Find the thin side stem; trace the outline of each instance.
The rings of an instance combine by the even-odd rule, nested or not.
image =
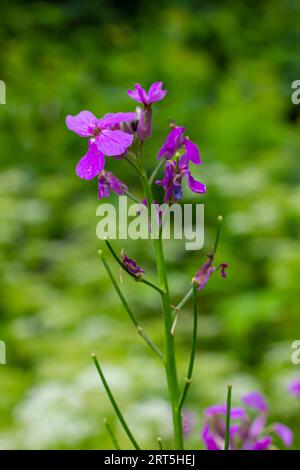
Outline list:
[[[226,420],[226,424],[225,439],[225,443],[224,450],[228,450],[229,449],[230,435],[230,419],[231,405],[232,385],[229,384],[227,388],[227,401]]]
[[[124,193],[129,199],[138,204],[141,204],[141,201],[136,197],[127,191],[127,192]]]
[[[119,258],[108,239],[107,238],[104,240],[109,250],[119,265],[136,281],[147,285],[151,287],[160,293],[162,293],[162,289],[158,286],[150,281],[141,276],[137,276],[131,272],[130,271],[124,264],[120,258]]]
[[[181,310],[191,298],[193,295],[193,287],[189,289],[189,290],[183,298],[173,310],[173,312],[175,312],[172,326],[171,331],[171,333],[174,337],[180,310],[181,312]]]
[[[153,239],[157,268],[161,289],[161,299],[164,316],[165,340],[165,347],[166,351],[165,358],[165,366],[170,400],[172,411],[175,445],[175,449],[179,450],[183,449],[182,418],[177,406],[179,393],[177,373],[174,344],[174,339],[171,334],[172,320],[172,315],[166,267],[165,264],[161,237]],[[152,192],[143,163],[142,145],[140,145],[138,160],[140,162],[141,176],[141,180],[148,207],[149,209],[153,201],[153,197]]]
[[[166,159],[162,158],[157,165],[153,171],[149,179],[149,184],[152,185],[157,174],[160,169],[164,164]]]
[[[195,358],[196,353],[197,335],[198,320],[197,305],[197,285],[195,281],[193,284],[193,326],[192,341],[192,345],[190,359],[188,367],[187,375],[185,379],[185,383],[180,399],[178,407],[180,412],[182,408],[189,388],[189,387],[192,382],[192,378]]]
[[[116,450],[121,450],[120,446],[116,437],[109,423],[108,422],[107,418],[104,418],[103,421],[104,424],[111,439]]]
[[[146,334],[143,329],[139,324],[133,312],[129,306],[127,301],[122,292],[111,270],[109,265],[106,260],[101,250],[99,250],[98,253],[112,283],[123,305],[129,316],[131,321],[135,327],[138,333],[145,341],[152,350],[164,361],[164,358],[162,353],[159,349],[153,342]]]
[[[101,380],[110,401],[124,430],[136,450],[141,450],[135,439],[128,426],[116,402],[108,384],[103,373],[99,363],[95,354],[91,355]]]
[[[217,219],[218,223],[216,236],[215,241],[214,247],[213,250],[213,255],[214,257],[217,251],[220,235],[221,227],[223,220],[223,218],[220,214]]]

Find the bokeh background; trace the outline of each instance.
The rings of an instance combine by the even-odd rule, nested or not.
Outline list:
[[[295,433],[294,448],[300,448],[300,407],[286,392],[288,380],[300,374],[299,366],[291,364],[291,343],[300,337],[299,302],[300,255],[299,248],[300,190],[299,186],[300,108],[291,103],[291,82],[299,78],[300,6],[298,0],[234,1],[91,1],[37,2],[9,0],[1,10],[0,78],[7,83],[7,104],[0,106],[1,171],[0,176],[0,312],[0,338],[7,344],[7,365],[0,365],[0,447],[6,449],[105,449],[113,447],[101,421],[107,415],[124,448],[131,446],[116,422],[89,356],[94,351],[99,356],[109,382],[129,422],[144,448],[154,447],[157,434],[167,442],[171,438],[165,379],[161,366],[134,331],[96,254],[103,243],[96,238],[96,183],[80,181],[74,174],[75,164],[85,152],[87,142],[65,129],[65,116],[87,108],[100,117],[107,112],[132,110],[134,105],[125,92],[137,81],[148,87],[153,81],[162,80],[169,91],[166,99],[154,108],[154,138],[146,144],[146,158],[150,169],[154,166],[157,152],[172,120],[187,127],[189,137],[199,145],[204,164],[193,172],[209,188],[204,198],[185,193],[185,202],[205,202],[205,248],[200,252],[186,252],[182,244],[171,242],[165,245],[173,303],[177,303],[189,286],[190,280],[203,261],[213,242],[217,215],[224,214],[224,225],[216,261],[230,264],[229,275],[225,281],[215,274],[199,298],[199,337],[194,380],[185,406],[194,414],[194,429],[186,444],[188,448],[202,448],[199,436],[205,406],[225,400],[227,382],[232,382],[235,405],[244,391],[261,390],[270,404],[270,420],[280,420],[291,426]],[[158,295],[148,288],[124,277],[123,288],[143,327],[163,348],[163,333]],[[178,325],[177,340],[179,375],[184,377],[190,344],[191,308],[188,304]],[[155,278],[154,258],[150,242],[116,242],[116,250],[123,248]],[[139,182],[125,161],[107,163],[141,198]],[[113,270],[118,276],[118,267],[112,263]]]

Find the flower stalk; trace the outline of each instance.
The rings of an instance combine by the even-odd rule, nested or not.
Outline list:
[[[120,422],[124,430],[131,442],[133,446],[136,450],[141,450],[139,446],[127,424],[117,404],[108,384],[106,380],[102,370],[95,354],[93,353],[92,352],[91,356],[99,375],[108,397]]]

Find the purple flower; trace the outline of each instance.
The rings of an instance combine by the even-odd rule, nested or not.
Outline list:
[[[184,136],[185,128],[180,126],[172,125],[172,128],[166,139],[164,143],[160,149],[158,155],[158,159],[163,157],[168,160],[174,156],[176,152],[183,149],[184,151],[183,157],[186,165],[190,161],[197,165],[202,164],[200,157],[199,151],[197,145],[192,142],[186,137]]]
[[[126,270],[132,274],[137,277],[141,277],[145,272],[144,270],[137,265],[135,261],[129,258],[126,254],[122,252],[121,255],[122,260],[124,267],[125,265]]]
[[[134,84],[135,90],[128,90],[128,95],[136,101],[144,105],[143,109],[139,107],[137,108],[138,120],[137,132],[138,138],[142,141],[151,136],[152,132],[152,112],[151,105],[156,102],[161,101],[165,96],[168,90],[162,90],[162,82],[154,82],[150,87],[148,93],[142,88],[140,84]]]
[[[101,199],[107,197],[111,196],[110,195],[111,190],[117,194],[120,195],[124,194],[128,189],[129,188],[116,177],[111,173],[104,170],[99,174],[98,179],[98,198]]]
[[[136,113],[113,113],[107,114],[101,119],[97,119],[90,111],[81,111],[78,115],[74,116],[68,115],[66,119],[66,124],[68,128],[80,136],[89,138],[89,148],[87,153],[80,161],[77,166],[76,171],[77,175],[81,178],[90,180],[96,176],[104,168],[104,156],[114,156],[123,154],[133,142],[133,135],[125,132],[117,128],[125,121],[133,121],[136,117]]]
[[[232,408],[230,413],[231,419],[234,423],[230,425],[229,437],[231,450],[267,450],[271,448],[272,442],[272,437],[265,432],[268,427],[270,433],[276,434],[281,440],[286,447],[291,447],[293,439],[293,433],[288,427],[280,423],[276,423],[266,427],[266,420],[268,407],[263,396],[255,391],[243,397],[242,401],[259,413],[251,419],[243,408]],[[226,415],[226,404],[214,405],[208,408],[204,411],[205,421],[201,436],[205,445],[208,450],[220,450],[224,449],[225,433],[226,427],[225,423]]]
[[[162,100],[167,94],[167,90],[162,90],[163,82],[154,82],[150,87],[148,93],[138,83],[134,85],[135,90],[128,90],[128,94],[131,98],[145,106],[149,106],[154,103]]]
[[[165,174],[163,180],[156,180],[155,184],[162,186],[165,190],[164,201],[165,203],[172,202],[176,202],[182,198],[182,179],[187,178],[188,185],[191,190],[196,193],[206,193],[206,186],[199,182],[194,179],[191,174],[187,164],[185,158],[181,157],[180,161],[167,161],[165,169]]]
[[[228,264],[227,263],[223,263],[216,267],[213,264],[214,256],[209,254],[208,258],[210,258],[201,266],[199,270],[196,274],[194,278],[197,284],[197,290],[203,290],[206,285],[209,279],[213,273],[219,269],[221,270],[221,276],[223,277],[227,277],[227,274],[225,270],[228,266]]]
[[[298,378],[293,379],[288,386],[288,390],[290,394],[296,396],[300,396],[300,377],[296,377]]]

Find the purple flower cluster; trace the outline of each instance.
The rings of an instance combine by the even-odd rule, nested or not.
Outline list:
[[[246,409],[242,407],[231,408],[230,416],[231,420],[229,435],[230,445],[230,450],[267,450],[274,448],[273,439],[274,435],[278,437],[285,447],[291,447],[293,439],[293,433],[287,426],[281,423],[275,423],[266,426],[268,406],[263,396],[257,392],[252,392],[242,397],[243,404],[253,412],[251,416]],[[205,421],[201,436],[207,450],[224,450],[226,408],[225,404],[211,406],[204,411]]]
[[[88,151],[79,161],[76,168],[76,173],[81,179],[90,180],[98,176],[98,199],[108,197],[112,191],[119,195],[124,194],[128,189],[126,185],[113,175],[105,170],[105,157],[121,158],[125,156],[128,150],[136,139],[143,141],[152,134],[152,104],[161,101],[167,95],[167,90],[164,90],[162,82],[155,82],[150,87],[148,92],[142,88],[140,84],[135,84],[134,89],[127,92],[129,96],[143,106],[137,108],[135,112],[126,112],[110,113],[99,119],[89,111],[82,111],[75,116],[67,115],[66,124],[69,130],[73,131],[81,137],[88,138]],[[206,193],[205,185],[195,180],[191,174],[189,167],[191,161],[194,165],[201,165],[201,161],[197,145],[192,142],[185,135],[185,128],[173,125],[171,130],[159,152],[158,157],[166,160],[164,179],[155,181],[158,185],[163,186],[165,193],[164,202],[177,202],[182,196],[182,180],[186,179],[191,191],[198,193]],[[180,158],[172,160],[179,152]]]
[[[181,199],[182,195],[182,179],[186,177],[189,188],[196,193],[205,193],[207,189],[205,185],[195,180],[192,176],[189,167],[190,162],[198,165],[202,164],[197,146],[184,136],[185,130],[186,128],[172,125],[172,128],[163,145],[160,149],[158,154],[158,158],[164,158],[167,160],[164,178],[156,181],[156,185],[160,185],[165,189],[164,202],[175,202]],[[177,153],[184,152],[175,160],[171,160]]]

